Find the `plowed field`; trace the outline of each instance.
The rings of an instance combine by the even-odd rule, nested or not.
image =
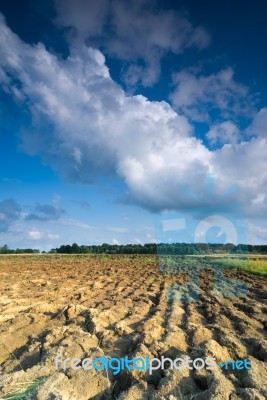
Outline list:
[[[178,272],[162,274],[159,269],[156,256],[106,256],[100,255],[76,256],[39,255],[35,256],[0,256],[0,342],[1,346],[0,361],[2,398],[8,398],[18,392],[22,397],[11,397],[16,399],[63,400],[110,399],[170,399],[200,400],[205,399],[259,399],[267,399],[267,372],[266,321],[267,305],[266,278],[231,269],[226,271],[226,277],[242,280],[247,284],[247,293],[241,296],[222,297],[214,289],[214,271],[208,268],[199,272],[199,297],[196,301],[179,295],[182,283],[189,282],[187,267]],[[214,371],[200,370],[170,370],[167,364],[164,370],[155,370],[152,375],[142,371],[121,371],[116,377],[109,371],[60,369],[56,372],[54,360],[57,352],[67,357],[99,357],[103,355],[110,357],[168,357],[172,359],[185,356],[193,358],[210,356],[221,362],[231,359],[250,359],[251,370],[225,370],[217,367]]]

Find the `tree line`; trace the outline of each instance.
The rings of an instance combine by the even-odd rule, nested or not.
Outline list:
[[[79,246],[76,242],[71,245],[63,245],[58,248],[51,249],[50,253],[69,254],[148,254],[166,254],[189,255],[212,254],[221,254],[225,253],[242,254],[267,254],[267,245],[249,245],[241,244],[235,245],[231,243],[223,244],[199,243],[173,243],[169,244],[163,243],[148,243],[143,245],[137,244],[116,245],[105,243],[101,245],[83,245]]]
[[[16,248],[18,249],[10,249],[6,244],[2,246],[0,246],[0,254],[39,254],[41,250],[29,248],[22,249]]]
[[[267,245],[251,245],[241,244],[235,245],[231,243],[223,244],[201,243],[173,243],[169,244],[163,243],[148,243],[143,245],[139,244],[135,244],[117,245],[105,243],[98,245],[78,245],[76,242],[71,245],[61,245],[60,247],[51,249],[48,253],[57,254],[165,254],[190,255],[213,254],[221,254],[225,253],[236,254],[267,254]],[[41,252],[36,249],[27,248],[25,249],[10,249],[5,243],[0,249],[0,254],[37,254]]]

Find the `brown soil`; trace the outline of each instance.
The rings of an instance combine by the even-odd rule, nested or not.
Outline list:
[[[42,255],[36,256],[0,256],[0,342],[1,346],[0,361],[2,398],[15,392],[19,383],[26,383],[43,377],[47,378],[40,386],[37,394],[30,398],[41,400],[133,399],[193,399],[197,400],[226,399],[267,399],[267,376],[266,315],[267,311],[266,278],[228,270],[227,277],[244,280],[248,286],[247,296],[225,298],[216,296],[213,290],[213,274],[209,271],[201,271],[199,301],[180,301],[174,295],[170,302],[170,288],[178,293],[177,285],[188,280],[187,273],[161,275],[157,265],[157,258],[153,256],[76,256]],[[93,358],[103,355],[111,357],[167,357],[173,359],[186,356],[193,358],[211,356],[221,362],[231,359],[250,359],[252,366],[250,371],[228,371],[218,368],[214,371],[198,370],[171,371],[167,365],[164,371],[154,371],[153,375],[140,371],[122,372],[116,376],[96,371],[55,370],[54,360],[56,353],[62,353],[64,357]]]

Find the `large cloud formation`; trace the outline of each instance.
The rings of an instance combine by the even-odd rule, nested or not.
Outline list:
[[[266,213],[267,159],[266,133],[261,125],[266,116],[263,111],[256,116],[251,126],[250,141],[242,141],[242,134],[238,140],[230,141],[213,151],[194,136],[194,129],[187,118],[173,110],[167,102],[150,101],[142,95],[128,96],[119,85],[111,79],[104,55],[100,51],[82,44],[70,46],[70,55],[65,59],[58,57],[47,50],[43,44],[31,45],[25,43],[7,27],[3,17],[0,17],[0,79],[3,89],[30,109],[32,117],[32,126],[22,137],[24,150],[32,154],[38,154],[67,180],[73,182],[91,183],[98,177],[112,175],[123,179],[129,189],[128,200],[151,210],[190,208],[212,203],[221,207],[226,201],[222,195],[233,182],[239,184],[239,190],[232,195],[230,202],[241,201],[252,215]],[[206,178],[210,173],[216,176],[213,199],[207,197],[208,189],[205,185]],[[214,131],[208,135],[214,140],[215,135]],[[255,131],[260,126],[260,132]]]

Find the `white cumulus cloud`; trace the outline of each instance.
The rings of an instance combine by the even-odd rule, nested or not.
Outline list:
[[[206,136],[210,142],[210,143],[214,145],[217,144],[223,144],[230,143],[234,144],[238,142],[240,139],[240,134],[239,129],[233,122],[229,121],[226,121],[212,125],[211,129],[207,132]]]
[[[184,70],[173,75],[173,81],[175,89],[169,97],[175,109],[181,112],[189,117],[193,120],[200,121],[209,121],[211,116],[211,112],[217,111],[221,116],[228,118],[237,114],[246,114],[251,113],[253,106],[253,102],[249,94],[248,88],[244,85],[235,81],[233,69],[229,67],[209,75],[205,75],[196,70]]]
[[[28,232],[28,238],[32,240],[40,240],[44,238],[45,234],[45,233],[38,230],[32,230]]]

